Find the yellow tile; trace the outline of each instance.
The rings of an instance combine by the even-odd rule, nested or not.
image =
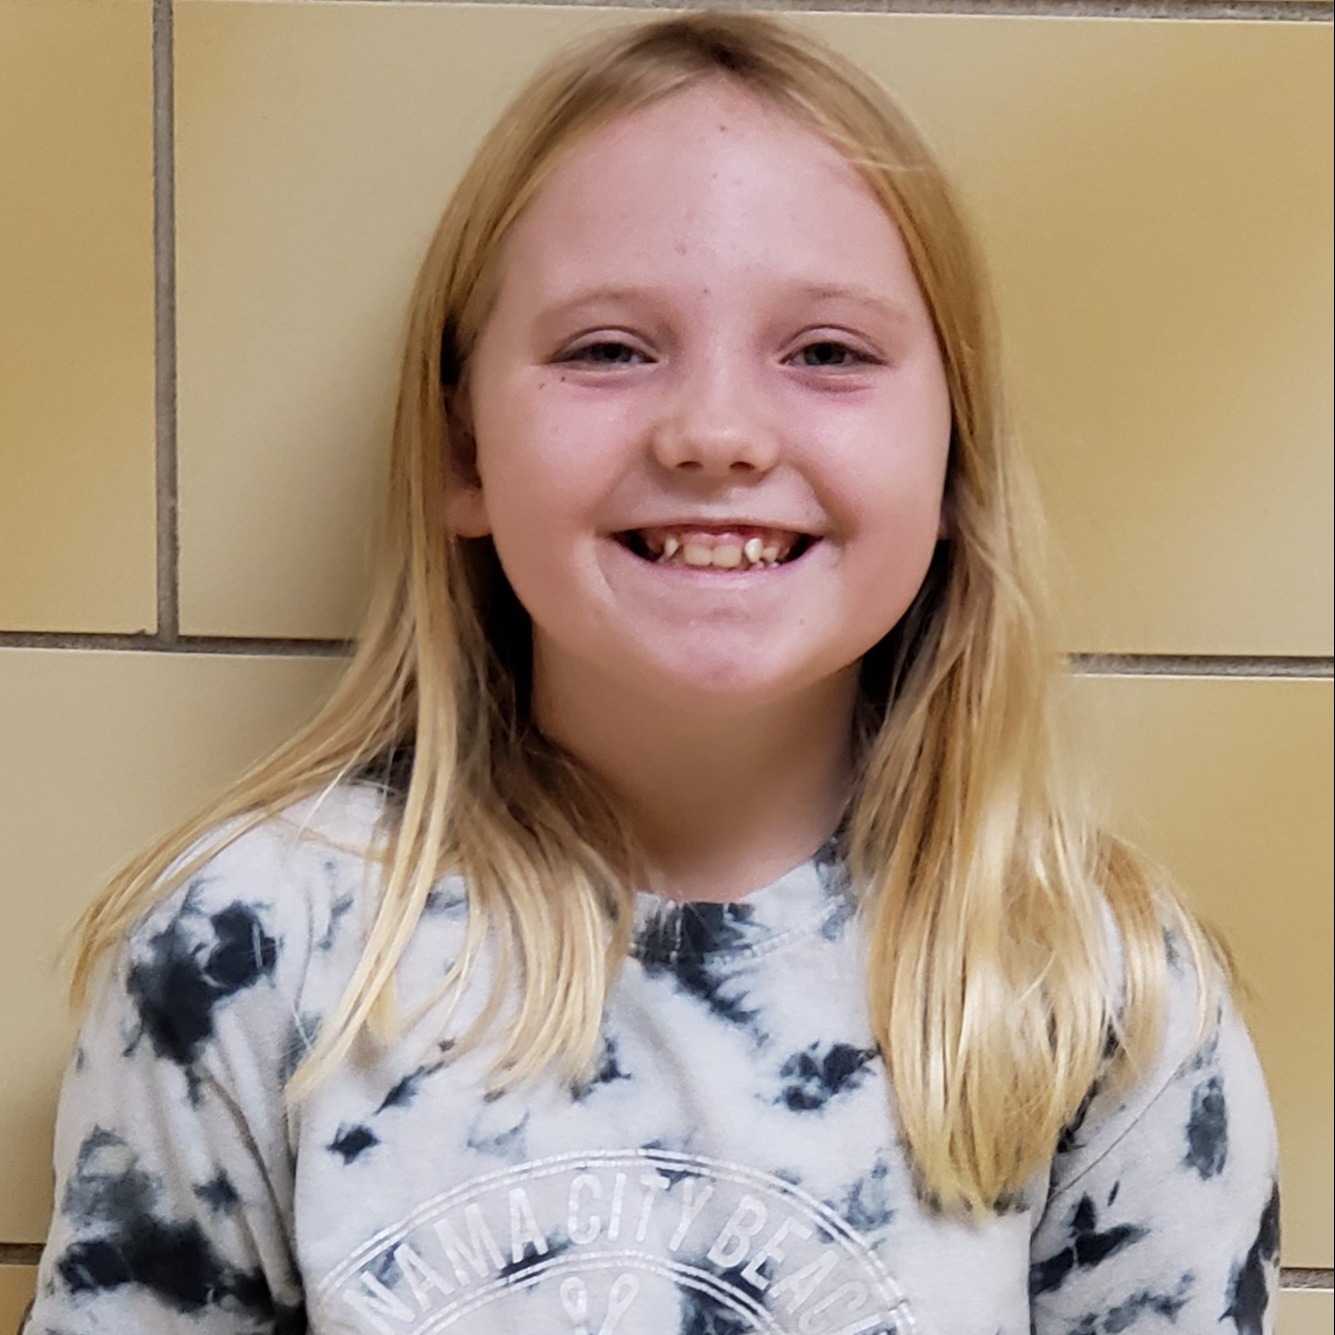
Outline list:
[[[1280,1293],[1276,1335],[1330,1335],[1335,1327],[1335,1295],[1329,1290],[1288,1290]]]
[[[36,1271],[35,1267],[0,1265],[0,1335],[14,1335],[34,1293],[36,1280]]]
[[[6,201],[0,212],[0,360],[5,369],[0,425],[0,629],[128,631],[151,628],[155,615],[154,530],[154,396],[150,6],[147,0],[0,0],[0,119],[9,129],[0,138],[0,173]]]
[[[1289,1266],[1328,1267],[1332,1264],[1332,896],[1332,682],[1120,677],[1079,679],[1073,685],[1074,712],[1116,828],[1172,869],[1196,906],[1226,931],[1254,993],[1243,1001],[1268,1077],[1280,1124],[1283,1198],[1283,1261]]]
[[[365,555],[390,419],[403,314],[417,265],[449,191],[478,138],[538,57],[581,28],[615,21],[615,15],[515,7],[186,3],[176,7],[182,583],[182,628],[202,633],[340,636],[353,630],[364,586]]]
[[[1013,397],[1053,507],[1066,643],[1078,651],[1331,653],[1331,71],[1328,31],[1319,25],[825,14],[800,19],[865,62],[900,93],[956,173],[996,270],[1013,362]],[[525,73],[569,35],[625,16],[562,7],[262,4],[185,0],[176,7],[184,624],[199,632],[338,635],[351,630],[364,583],[363,553],[388,422],[402,312],[412,274],[439,207],[478,136]]]
[[[56,967],[57,950],[80,907],[116,864],[259,755],[311,710],[340,668],[336,661],[0,650],[0,844],[6,855],[5,929],[0,936],[0,1137],[0,1242],[41,1241],[50,1209],[50,1128],[55,1094],[72,1033],[63,1005],[63,972]]]
[[[809,24],[876,70],[901,95],[953,169],[993,266],[1008,349],[1014,414],[1036,461],[1052,518],[1065,644],[1075,651],[1329,655],[1332,643],[1332,112],[1330,32],[1315,25],[820,15]]]

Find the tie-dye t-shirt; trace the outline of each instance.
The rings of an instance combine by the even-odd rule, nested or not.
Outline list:
[[[375,1335],[1087,1335],[1271,1331],[1278,1238],[1275,1146],[1270,1108],[1250,1040],[1227,1003],[1202,1047],[1195,1042],[1195,982],[1177,961],[1165,1040],[1156,1066],[1118,1094],[1095,1089],[1042,1173],[1000,1211],[970,1222],[933,1213],[915,1194],[882,1064],[869,1032],[859,926],[839,859],[829,851],[739,903],[683,905],[641,896],[634,948],[610,995],[598,1067],[575,1087],[554,1078],[489,1097],[485,1051],[451,1057],[425,1004],[458,950],[466,904],[462,883],[444,879],[430,900],[400,969],[400,1006],[412,1022],[397,1040],[363,1045],[299,1107],[284,1103],[283,1083],[346,987],[361,950],[373,875],[362,855],[380,799],[349,787],[245,835],[148,916],[127,942],[89,1013],[64,1087],[57,1126],[56,1208],[29,1335],[231,1335],[305,1331]]]

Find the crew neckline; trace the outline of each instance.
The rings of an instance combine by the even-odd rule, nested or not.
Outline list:
[[[668,963],[679,959],[759,954],[792,940],[828,931],[851,914],[855,901],[837,835],[826,842],[813,856],[766,885],[735,901],[678,901],[649,892],[638,893],[632,931],[631,955],[645,963]]]

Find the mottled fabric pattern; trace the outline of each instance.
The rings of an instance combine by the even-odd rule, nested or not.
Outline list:
[[[287,1105],[282,1087],[344,991],[362,948],[374,886],[365,848],[380,809],[374,793],[349,787],[245,835],[146,917],[104,976],[65,1081],[58,1118],[56,1212],[26,1335],[269,1335],[273,1332],[384,1335],[1046,1335],[1259,1335],[1273,1329],[1279,1222],[1273,1120],[1249,1038],[1226,1002],[1202,1045],[1195,1040],[1195,979],[1175,958],[1169,1014],[1158,1062],[1119,1093],[1094,1088],[1043,1172],[999,1212],[975,1221],[939,1217],[916,1197],[881,1059],[867,1027],[863,950],[848,884],[831,849],[740,903],[679,905],[641,896],[633,952],[611,995],[598,1062],[575,1086],[553,1079],[490,1095],[485,1050],[455,1057],[439,1030],[436,991],[461,942],[467,899],[461,883],[445,879],[432,896],[400,970],[400,1004],[414,1022],[394,1043],[363,1045],[307,1102]]]

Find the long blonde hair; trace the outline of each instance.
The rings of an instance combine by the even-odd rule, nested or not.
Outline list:
[[[1033,522],[1003,431],[993,332],[978,263],[951,193],[925,144],[876,82],[794,28],[758,15],[713,13],[669,18],[604,33],[561,55],[526,86],[485,139],[446,208],[414,289],[394,432],[388,511],[371,605],[347,673],[318,717],[234,787],[120,872],[82,919],[72,991],[83,1002],[96,964],[149,906],[231,840],[304,797],[353,778],[404,779],[388,809],[380,900],[358,969],[289,1091],[298,1097],[342,1060],[363,1033],[394,1032],[393,975],[434,882],[451,868],[467,877],[470,907],[466,940],[449,982],[473,977],[484,936],[501,945],[487,1009],[463,1040],[498,1039],[497,1079],[515,1081],[547,1068],[576,1076],[595,1053],[608,985],[627,951],[636,861],[632,840],[596,778],[541,736],[529,719],[530,627],[486,540],[459,540],[446,529],[441,501],[453,474],[446,402],[465,375],[496,288],[499,252],[509,229],[564,151],[605,124],[703,78],[728,78],[830,140],[858,170],[901,231],[933,317],[948,377],[955,421],[946,492],[950,530],[908,615],[864,661],[859,715],[860,777],[845,836],[868,938],[870,1015],[923,1192],[946,1209],[994,1207],[1041,1166],[1096,1077],[1111,1039],[1131,1069],[1151,1053],[1163,1002],[1165,911],[1204,967],[1211,943],[1127,851],[1081,816],[1058,773],[1047,713],[1056,660],[1035,600],[1021,539]],[[1112,970],[1106,904],[1120,942],[1121,971]]]

